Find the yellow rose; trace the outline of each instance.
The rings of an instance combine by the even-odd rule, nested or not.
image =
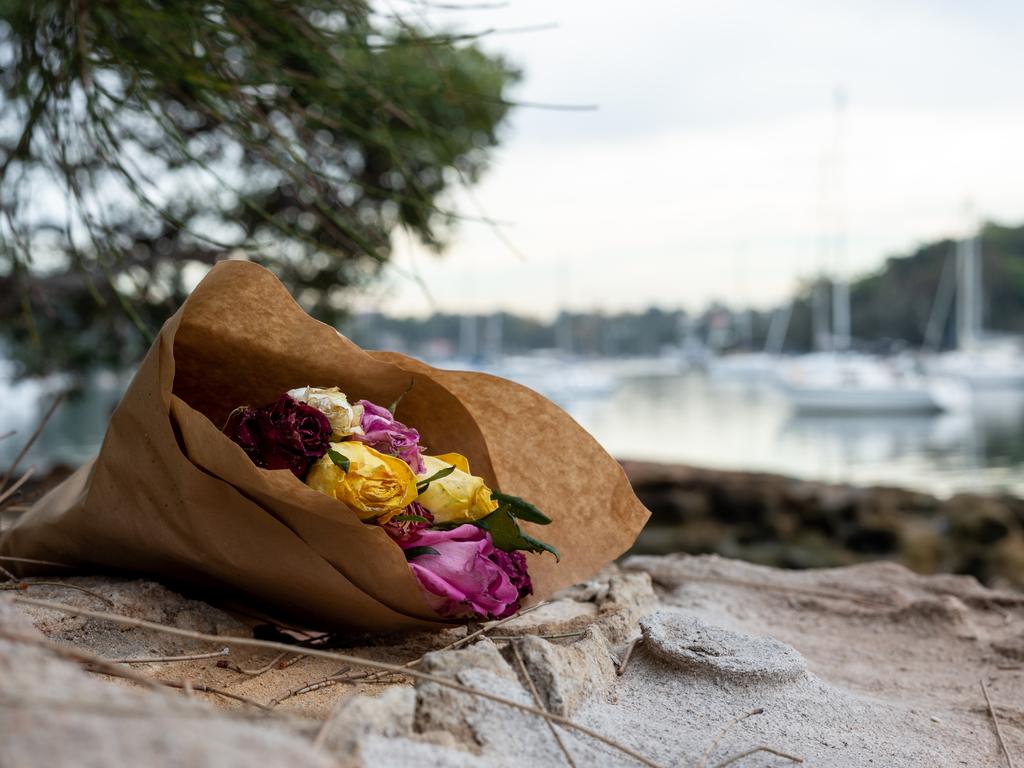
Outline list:
[[[409,466],[400,459],[383,454],[361,443],[348,441],[330,444],[331,449],[345,457],[349,463],[347,471],[336,465],[329,455],[322,456],[309,471],[305,482],[313,489],[340,500],[355,510],[363,522],[375,521],[381,524],[385,523],[415,500],[417,495],[416,478]]]
[[[467,458],[458,454],[446,454],[438,456],[423,456],[425,471],[417,475],[417,481],[422,481],[449,467],[456,468],[445,477],[432,481],[416,500],[434,515],[434,523],[471,522],[481,519],[497,509],[498,503],[492,499],[491,491],[485,484],[482,478],[470,474]]]

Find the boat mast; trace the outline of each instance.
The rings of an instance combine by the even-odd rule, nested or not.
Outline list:
[[[957,244],[957,273],[958,281],[957,304],[957,347],[962,350],[969,351],[977,348],[980,339],[982,328],[981,296],[982,288],[980,231],[976,230],[972,235],[963,237]]]
[[[832,285],[832,346],[834,351],[844,351],[849,348],[851,336],[851,324],[849,283],[843,272],[846,259],[845,194],[844,115],[846,103],[846,95],[844,89],[838,88],[835,93],[836,131],[833,182],[836,195],[834,215],[835,215],[833,276]]]

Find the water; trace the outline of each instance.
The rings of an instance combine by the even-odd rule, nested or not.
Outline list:
[[[42,473],[56,464],[76,466],[88,460],[99,450],[109,417],[128,383],[129,376],[108,374],[92,376],[82,390],[64,399],[19,466],[23,469],[33,465]],[[18,434],[0,441],[0,469],[9,466],[56,396],[65,386],[61,380],[11,382],[0,377],[0,436],[14,429]]]
[[[575,370],[576,380],[602,381],[602,386],[567,390],[556,387],[567,378],[548,361],[543,368],[558,376],[531,378],[529,383],[556,399],[616,457],[682,463],[716,468],[773,472],[810,479],[910,487],[943,496],[959,491],[1024,493],[1024,392],[990,393],[960,412],[935,415],[871,417],[823,417],[794,415],[784,400],[771,391],[714,381],[698,371],[649,375],[625,364],[596,363],[593,375]],[[128,379],[106,375],[94,378],[81,396],[64,402],[22,466],[36,465],[42,471],[54,463],[80,464],[98,450],[109,415]],[[0,467],[7,466],[51,400],[53,384],[24,383],[0,385],[0,434],[16,428],[20,435],[0,442]],[[519,364],[518,377],[530,378]]]
[[[911,487],[944,497],[957,491],[1024,493],[1024,392],[991,393],[955,413],[897,416],[815,416],[794,414],[781,396],[773,391],[713,381],[700,372],[671,376],[626,378],[612,396],[602,399],[583,399],[565,404],[572,415],[616,457],[683,463],[725,469],[764,471],[826,481]]]

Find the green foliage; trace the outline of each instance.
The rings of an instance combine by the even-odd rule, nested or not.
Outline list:
[[[492,498],[502,506],[507,506],[510,513],[516,518],[542,525],[550,524],[553,521],[545,515],[533,504],[519,497],[494,491],[492,491]]]
[[[409,560],[422,555],[437,555],[440,553],[437,549],[427,546],[418,546],[416,547],[411,547],[404,550],[404,554],[407,560]]]
[[[494,512],[474,524],[490,533],[494,546],[508,552],[522,550],[540,553],[546,551],[552,553],[560,561],[560,554],[554,547],[522,532],[508,504],[506,504],[501,506]]]
[[[394,522],[399,523],[404,522],[427,523],[431,522],[427,518],[420,515],[410,514],[400,514],[391,518],[388,522]]]
[[[852,324],[854,336],[864,342],[885,347],[903,345],[918,347],[924,344],[929,319],[936,299],[943,269],[952,270],[955,258],[956,243],[949,239],[923,245],[908,256],[889,258],[881,270],[851,284]],[[1007,227],[989,223],[982,228],[980,241],[986,328],[994,331],[1024,334],[1024,227]],[[942,341],[947,346],[955,342],[955,317],[950,311],[943,328]]]
[[[432,482],[447,477],[455,471],[456,467],[452,466],[448,466],[440,470],[429,477],[417,482],[416,489],[418,494],[424,493]]]
[[[332,449],[328,449],[327,454],[331,461],[344,472],[348,473],[350,466],[350,460],[344,455],[339,452]]]
[[[346,290],[373,277],[389,257],[392,231],[401,226],[432,247],[442,248],[457,216],[442,206],[447,188],[477,181],[509,108],[505,93],[519,74],[500,58],[484,54],[471,39],[419,29],[400,18],[380,15],[363,0],[109,0],[100,4],[82,0],[0,0],[0,331],[26,375],[134,362],[151,334],[186,295],[193,279],[216,260],[240,253],[276,271],[308,311],[333,324],[344,314]]]

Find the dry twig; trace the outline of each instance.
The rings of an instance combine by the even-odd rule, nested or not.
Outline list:
[[[309,693],[339,684],[353,684],[356,680],[365,678],[368,675],[355,676],[350,678],[344,676],[345,669],[327,677],[312,682],[308,682],[296,688],[294,688],[275,698],[269,702],[268,706],[272,708],[276,707],[284,701],[299,695]]]
[[[456,649],[489,632],[499,627],[534,611],[548,604],[550,601],[542,601],[532,606],[523,609],[512,615],[488,624],[475,631],[468,634],[437,650],[439,652]],[[409,666],[414,666],[422,661],[422,656],[411,662],[409,662]]]
[[[517,643],[513,643],[511,647],[520,670],[527,684],[534,702],[538,708],[546,710],[522,656]],[[571,768],[576,768],[576,765],[572,757],[559,732],[551,720],[545,720],[548,727]]]
[[[485,691],[472,688],[447,678],[406,667],[316,648],[306,648],[302,651],[308,656],[330,659],[353,665],[384,671],[400,673],[485,699],[548,719],[585,734],[651,768],[662,768],[658,764],[624,745],[570,719]],[[206,642],[283,651],[294,651],[292,647],[282,643],[259,639],[212,635],[112,613],[90,610],[54,602],[24,597],[15,597],[13,602],[54,610],[72,615],[79,615],[113,622],[126,626],[132,626]],[[127,670],[123,667],[116,667],[123,672]]]
[[[998,743],[1005,758],[1008,768],[1015,768],[1013,759],[1005,743],[997,715],[990,698],[987,686],[983,678],[979,680],[987,706],[989,715],[993,724]]]
[[[0,494],[0,505],[2,505],[5,501],[16,493],[32,476],[35,472],[36,468],[35,465],[31,465],[23,474],[10,488]]]
[[[12,589],[21,590],[26,590],[32,587],[49,587],[71,589],[85,594],[103,603],[109,607],[114,608],[115,604],[107,598],[91,590],[77,585],[53,581],[30,581],[17,580],[14,584],[8,585],[0,585],[0,590],[8,590]]]
[[[10,641],[39,646],[61,657],[80,662],[84,662],[102,672],[122,673],[118,675],[155,690],[159,689],[160,685],[158,681],[129,669],[123,668],[101,657],[79,648],[59,644],[40,636],[26,635],[4,631],[0,628],[0,636]]]
[[[617,675],[623,675],[636,647],[643,642],[643,636],[638,636],[630,642],[625,651],[621,661],[616,668]]]
[[[50,406],[40,421],[35,429],[14,459],[7,472],[0,481],[0,490],[4,489],[21,461],[41,434],[46,425],[64,398],[66,393],[62,392],[57,394]]]
[[[253,677],[261,675],[275,668],[288,654],[288,652],[281,652],[274,657],[271,661],[264,665],[255,669],[248,669],[226,662],[220,662],[218,665],[235,672],[245,675]],[[302,658],[301,654],[289,661],[288,666]]]
[[[764,712],[764,708],[757,708],[738,715],[721,729],[707,749],[703,754],[697,768],[705,768],[710,758],[714,751],[731,728],[749,717],[759,715]]]
[[[456,649],[465,645],[477,638],[501,626],[548,604],[549,601],[542,601],[534,605],[519,611],[512,615],[488,624],[432,652],[441,652]],[[364,677],[364,682],[369,683],[375,682],[380,678],[386,677],[388,675],[375,673]],[[402,668],[412,668],[421,663],[425,654],[405,663]],[[332,675],[330,679],[325,677],[324,681],[335,678]]]
[[[11,437],[17,434],[16,430],[11,430],[5,433],[0,434],[0,441]]]
[[[799,764],[804,762],[803,758],[793,755],[766,745],[762,745],[737,755],[733,756],[722,762],[717,764],[714,768],[723,768],[751,755],[761,752],[766,752]]]
[[[193,692],[206,693],[230,699],[259,709],[266,712],[276,714],[271,708],[255,700],[201,683],[196,683],[189,680],[177,681],[154,678],[150,681],[161,686],[183,690],[188,696]],[[112,665],[101,669],[89,670],[116,677],[131,677],[126,674],[129,668]],[[93,666],[90,662],[86,668]]]
[[[493,641],[505,641],[507,642],[514,641],[523,637],[535,637],[543,639],[560,639],[585,636],[587,630],[579,630],[577,631],[543,634],[519,635],[488,635],[489,639]]]
[[[229,648],[225,647],[215,652],[196,654],[175,656],[131,658],[119,659],[108,659],[112,663],[120,664],[161,663],[166,663],[203,660],[227,656],[231,653]]]
[[[6,556],[0,555],[0,561],[49,566],[59,567],[71,569],[73,566],[62,563],[51,561],[29,558],[10,556]]]

